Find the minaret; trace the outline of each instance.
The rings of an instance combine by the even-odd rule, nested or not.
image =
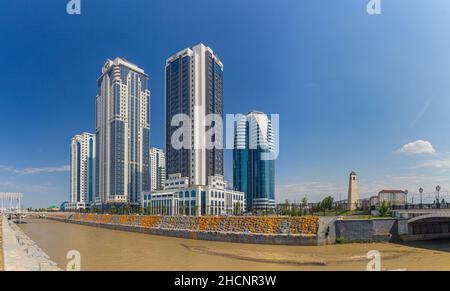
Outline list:
[[[357,201],[359,200],[359,196],[357,182],[357,175],[353,170],[350,174],[349,180],[348,197],[348,210],[354,210],[357,208],[356,205]]]

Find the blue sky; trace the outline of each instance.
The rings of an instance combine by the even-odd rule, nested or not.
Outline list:
[[[371,16],[366,13],[367,0],[208,0],[140,0],[120,1],[82,0],[82,15],[66,15],[65,6],[68,1],[58,0],[23,1],[3,0],[0,12],[0,129],[0,191],[24,191],[26,206],[41,207],[69,200],[69,145],[72,135],[94,130],[96,82],[105,59],[121,56],[139,65],[150,75],[152,135],[151,146],[163,147],[163,78],[165,58],[186,47],[202,42],[211,47],[224,63],[224,109],[226,113],[245,113],[252,109],[280,114],[280,156],[276,163],[277,200],[299,200],[305,195],[313,202],[328,194],[345,198],[349,171],[354,170],[359,174],[361,196],[367,197],[384,188],[408,189],[413,194],[421,186],[431,193],[435,184],[441,184],[444,191],[450,190],[450,114],[450,39],[448,33],[450,26],[450,2],[445,0],[426,1],[416,0],[382,0],[382,15]],[[226,152],[226,177],[231,181],[232,166],[231,153]]]

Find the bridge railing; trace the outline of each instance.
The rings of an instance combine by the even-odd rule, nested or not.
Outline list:
[[[390,207],[394,210],[402,210],[421,209],[450,209],[450,203],[434,203],[432,204],[413,204],[397,205]]]

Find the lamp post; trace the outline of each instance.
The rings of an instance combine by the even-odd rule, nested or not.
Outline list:
[[[440,192],[441,188],[438,184],[438,186],[436,186],[436,190],[438,195],[437,198],[438,196],[437,201],[437,207],[440,208]]]
[[[423,207],[423,203],[422,196],[424,190],[421,186],[419,189],[420,197],[420,209],[424,208]]]
[[[404,192],[406,196],[405,207],[407,210],[408,208],[408,197],[407,199],[408,195],[407,197],[408,193],[408,190],[405,190]]]

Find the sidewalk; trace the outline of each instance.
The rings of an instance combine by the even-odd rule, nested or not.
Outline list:
[[[3,262],[2,266],[5,271],[48,271],[59,270],[55,263],[29,238],[22,232],[18,226],[6,219],[6,217],[1,217],[3,225],[1,226],[2,230],[3,257],[2,258]]]
[[[3,271],[3,246],[2,239],[3,235],[2,226],[2,222],[3,220],[1,216],[0,218],[0,271]]]

